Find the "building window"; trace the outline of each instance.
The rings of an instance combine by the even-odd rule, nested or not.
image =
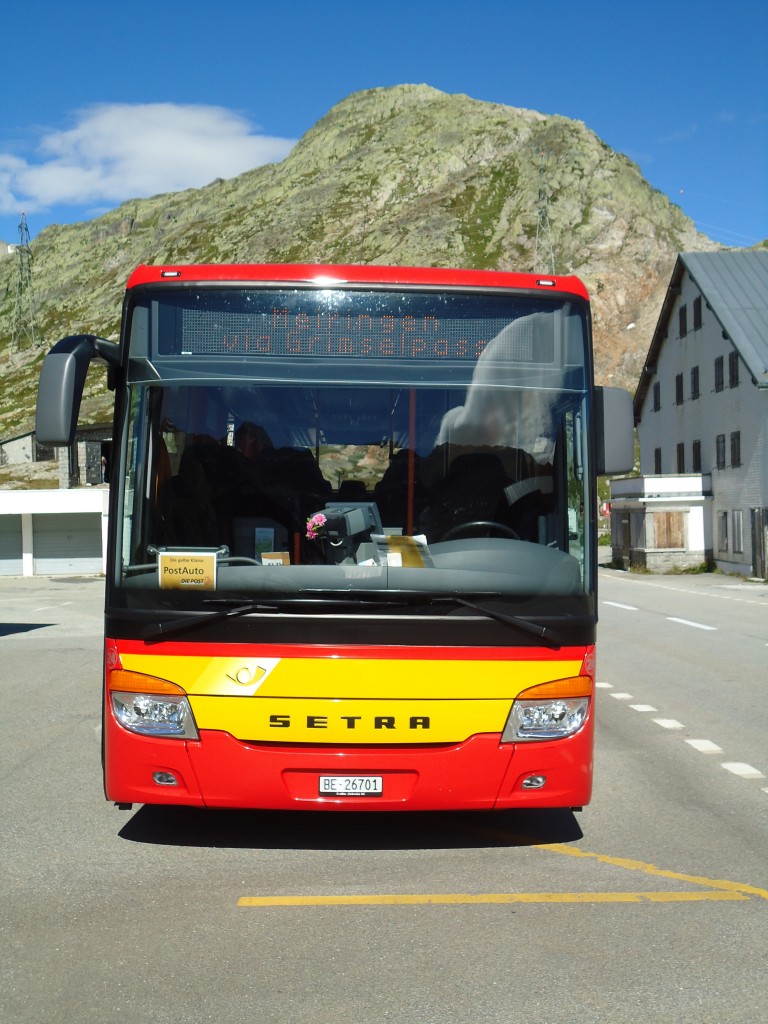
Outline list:
[[[680,338],[684,338],[687,334],[687,309],[686,305],[681,305],[679,309],[679,334]]]
[[[698,331],[702,326],[702,300],[701,296],[699,296],[693,300],[693,329]]]
[[[716,438],[716,467],[719,471],[725,469],[726,462],[725,453],[725,434],[718,434]]]
[[[720,356],[715,359],[714,370],[715,392],[721,392],[724,388],[724,358]]]
[[[676,375],[675,384],[675,393],[676,397],[675,400],[677,405],[682,405],[684,401],[683,389],[683,374],[681,373]]]
[[[694,400],[698,399],[700,395],[700,388],[699,367],[698,365],[691,368],[690,375],[691,399]]]
[[[659,411],[661,407],[660,394],[660,382],[656,382],[653,386],[653,411]]]
[[[728,513],[724,511],[719,513],[718,514],[718,549],[721,551],[728,551]]]
[[[701,459],[701,440],[694,440],[692,444],[692,471],[695,473],[701,473],[702,466]]]
[[[676,449],[677,473],[680,474],[685,474],[685,447],[684,443],[678,443]]]
[[[734,553],[743,553],[743,548],[742,515],[742,510],[734,510],[732,514],[732,548]]]
[[[734,388],[738,386],[739,380],[739,354],[734,350],[729,353],[729,387]]]
[[[660,447],[654,449],[654,475],[661,475],[662,471],[662,450]]]
[[[740,437],[740,431],[731,432],[730,439],[731,465],[733,467],[737,467],[741,466]]]

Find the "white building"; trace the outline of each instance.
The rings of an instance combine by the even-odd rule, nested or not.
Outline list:
[[[0,441],[0,465],[17,464],[25,464],[37,461],[36,454],[35,436],[32,430],[27,433]]]
[[[97,487],[62,490],[0,490],[0,576],[62,575],[99,574],[105,571],[107,546],[108,488]]]
[[[53,448],[38,445],[33,432],[0,443],[0,465],[22,465],[40,460],[42,456],[58,462],[60,489],[0,489],[0,576],[31,575],[71,575],[103,573],[106,563],[109,464],[111,453],[111,430],[107,425],[78,428],[78,442],[70,448]]]
[[[679,254],[635,396],[634,409],[639,438],[641,479],[612,482],[612,544],[615,559],[660,570],[689,566],[707,559],[723,570],[768,579],[768,250]]]

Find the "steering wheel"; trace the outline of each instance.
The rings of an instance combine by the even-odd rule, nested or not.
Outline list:
[[[472,530],[493,530],[506,536],[512,539],[521,540],[519,536],[512,528],[500,523],[489,520],[475,520],[456,525],[447,531],[441,540],[446,541],[457,538]]]

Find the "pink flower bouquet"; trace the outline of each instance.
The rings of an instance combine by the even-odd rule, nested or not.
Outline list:
[[[326,516],[321,512],[317,512],[307,519],[306,529],[306,535],[308,539],[315,540],[321,535],[322,529],[327,521]]]

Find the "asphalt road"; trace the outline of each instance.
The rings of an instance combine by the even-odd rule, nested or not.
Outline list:
[[[258,1021],[267,1024],[379,1024],[384,1021],[518,1024],[688,1022],[704,1024],[756,1024],[766,1018],[768,935],[768,587],[721,576],[651,577],[601,571],[597,764],[595,799],[583,812],[366,816],[177,811],[142,808],[120,813],[102,797],[99,761],[100,663],[102,582],[95,580],[0,580],[0,769],[2,776],[3,955],[0,1021],[120,1024]]]

